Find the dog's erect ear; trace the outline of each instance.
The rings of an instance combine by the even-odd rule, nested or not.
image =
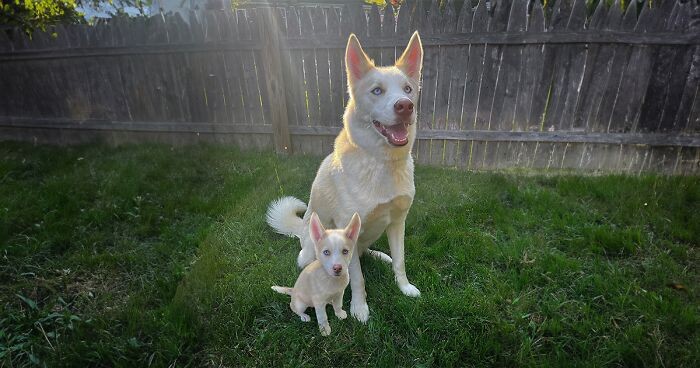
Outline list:
[[[320,221],[320,220],[314,211],[311,216],[310,223],[310,234],[314,243],[318,244],[325,235],[325,229]]]
[[[407,75],[412,78],[417,80],[420,79],[421,69],[422,69],[423,53],[422,43],[418,33],[416,30],[413,34],[405,50],[401,56],[397,61],[395,65]]]
[[[348,83],[351,84],[360,79],[370,70],[374,67],[374,63],[370,60],[363,50],[357,38],[354,34],[351,34],[348,40],[345,57],[346,65],[346,69],[348,77]]]
[[[354,213],[354,214],[350,222],[345,229],[345,235],[354,242],[356,242],[359,236],[361,226],[361,222],[360,217],[358,213]]]

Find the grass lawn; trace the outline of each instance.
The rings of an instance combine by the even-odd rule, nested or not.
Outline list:
[[[416,173],[417,195],[407,221],[406,245],[408,278],[423,291],[420,299],[405,298],[394,284],[390,266],[371,259],[363,258],[371,316],[367,325],[330,316],[332,336],[321,338],[315,323],[303,324],[288,308],[288,297],[270,291],[272,284],[292,285],[298,273],[295,262],[299,242],[273,233],[264,222],[265,207],[273,198],[290,194],[306,200],[320,158],[310,157],[278,158],[271,154],[241,153],[226,147],[202,146],[178,148],[149,145],[123,146],[48,147],[1,143],[0,158],[0,367],[31,366],[316,366],[636,366],[697,367],[700,361],[700,178],[545,175],[541,173],[477,173],[419,166]],[[385,237],[374,248],[388,250]],[[346,292],[345,309],[349,311],[349,296]]]

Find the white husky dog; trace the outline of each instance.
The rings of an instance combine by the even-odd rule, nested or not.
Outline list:
[[[421,41],[417,32],[412,35],[407,47],[394,66],[378,67],[367,57],[355,35],[350,35],[346,49],[346,69],[350,99],[344,113],[344,127],[336,138],[333,152],[323,160],[312,185],[308,208],[304,203],[293,197],[285,197],[271,203],[267,213],[267,221],[278,233],[299,237],[302,247],[297,260],[299,267],[304,267],[315,260],[314,243],[308,231],[311,214],[315,211],[324,225],[333,228],[340,224],[347,224],[356,212],[363,220],[363,226],[349,265],[350,284],[352,289],[351,314],[363,324],[369,317],[369,309],[366,302],[365,284],[360,263],[360,255],[364,252],[391,263],[398,286],[405,295],[419,297],[420,291],[408,281],[405,270],[404,245],[405,219],[414,199],[414,163],[410,153],[416,136],[416,110],[413,103],[418,101],[423,54]],[[369,248],[386,230],[391,256]],[[297,214],[305,211],[304,217],[300,218]]]

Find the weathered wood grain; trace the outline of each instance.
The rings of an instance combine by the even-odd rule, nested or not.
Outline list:
[[[493,105],[490,118],[492,127],[497,130],[502,130],[506,131],[515,130],[515,120],[514,116],[518,97],[521,75],[523,67],[523,57],[522,59],[523,46],[508,45],[503,47],[496,83]],[[507,24],[507,31],[524,32],[526,28],[527,12],[528,0],[514,0],[510,9]]]
[[[477,123],[476,119],[479,102],[484,64],[485,45],[470,45],[466,76],[465,89],[465,94],[462,113],[463,128],[471,129],[477,129]],[[475,10],[471,27],[471,32],[481,32],[486,30],[488,26],[488,14],[484,0],[481,0]]]
[[[449,0],[405,1],[395,14],[391,8],[364,7],[357,1],[338,7],[249,6],[236,10],[193,12],[185,23],[178,14],[137,19],[121,18],[89,25],[52,27],[29,38],[21,32],[0,34],[0,136],[83,143],[89,137],[102,137],[113,143],[150,139],[180,144],[195,141],[232,142],[246,149],[281,149],[280,137],[287,136],[286,146],[311,154],[328,154],[341,125],[341,115],[347,99],[343,55],[349,32],[355,32],[376,64],[392,64],[414,30],[419,30],[425,46],[423,85],[419,109],[419,132],[415,148],[416,162],[479,169],[522,167],[623,172],[634,175],[646,172],[677,174],[698,173],[700,139],[699,50],[700,7],[696,3],[681,0],[605,5],[604,1],[587,17],[583,0],[550,1],[544,10],[540,2],[523,0],[483,1],[472,9],[472,2]],[[287,119],[288,133],[275,129],[284,115]],[[272,42],[267,29],[276,27],[280,38]],[[270,15],[276,26],[259,23]],[[278,101],[284,101],[287,113],[282,113]]]
[[[343,113],[346,99],[346,93],[347,87],[345,82],[344,53],[344,49],[327,49],[329,56],[330,82],[331,116],[331,124],[334,126],[341,126]],[[327,11],[328,34],[333,35],[342,35],[340,15],[339,10],[332,8]]]
[[[272,9],[261,9],[259,29],[261,36],[261,41],[270,46],[263,49],[261,60],[261,71],[266,74],[266,94],[269,101],[275,101],[275,103],[270,105],[270,118],[272,126],[274,144],[277,153],[291,153],[292,146],[289,133],[288,114],[286,102],[284,76],[282,70],[282,57],[280,47],[280,30],[277,24],[278,20],[277,15]]]
[[[334,117],[334,113],[331,101],[331,90],[330,73],[329,50],[325,48],[320,48],[315,50],[318,84],[318,88],[320,115],[320,122],[323,124],[332,124]],[[324,36],[328,35],[328,30],[326,24],[326,16],[323,10],[319,7],[309,8],[314,30],[314,35],[320,36]]]
[[[287,87],[290,91],[291,97],[288,101],[290,106],[294,106],[296,113],[296,120],[291,121],[295,123],[289,125],[309,125],[309,118],[308,107],[306,101],[306,89],[304,79],[303,56],[301,50],[289,51],[289,70],[288,72],[289,78],[286,82]],[[299,9],[294,7],[287,8],[287,30],[288,40],[297,37],[301,37],[301,28],[299,18]]]

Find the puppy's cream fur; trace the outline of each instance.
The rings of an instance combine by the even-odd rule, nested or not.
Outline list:
[[[316,259],[304,268],[292,289],[273,285],[272,289],[280,293],[291,295],[290,308],[305,322],[311,321],[309,315],[305,313],[307,308],[314,306],[321,335],[328,336],[331,330],[325,310],[326,304],[332,304],[336,316],[341,319],[345,319],[348,315],[342,308],[342,302],[344,291],[349,282],[348,268],[361,227],[361,222],[358,214],[354,214],[350,222],[344,230],[325,230],[316,214],[312,212],[309,229],[310,236],[315,245]]]
[[[268,223],[278,232],[299,237],[302,247],[297,260],[301,268],[315,260],[314,244],[307,230],[312,212],[316,212],[323,224],[331,227],[348,222],[355,212],[362,216],[363,226],[350,265],[350,282],[352,290],[351,314],[361,322],[367,322],[369,315],[364,282],[359,257],[364,252],[391,263],[398,286],[405,295],[416,297],[420,295],[419,290],[409,282],[405,272],[404,245],[405,220],[414,198],[414,164],[410,153],[416,136],[416,110],[409,116],[399,116],[394,107],[399,99],[408,99],[417,105],[423,52],[420,37],[416,31],[406,49],[394,66],[376,67],[363,51],[356,37],[351,34],[346,49],[346,63],[350,98],[344,114],[344,127],[336,138],[333,152],[323,160],[313,183],[308,208],[298,199],[291,197],[282,198],[272,203],[267,214]],[[402,145],[393,142],[382,132],[404,123],[406,135]],[[368,248],[385,232],[386,232],[392,257]],[[306,211],[303,218],[298,217],[298,212]]]

